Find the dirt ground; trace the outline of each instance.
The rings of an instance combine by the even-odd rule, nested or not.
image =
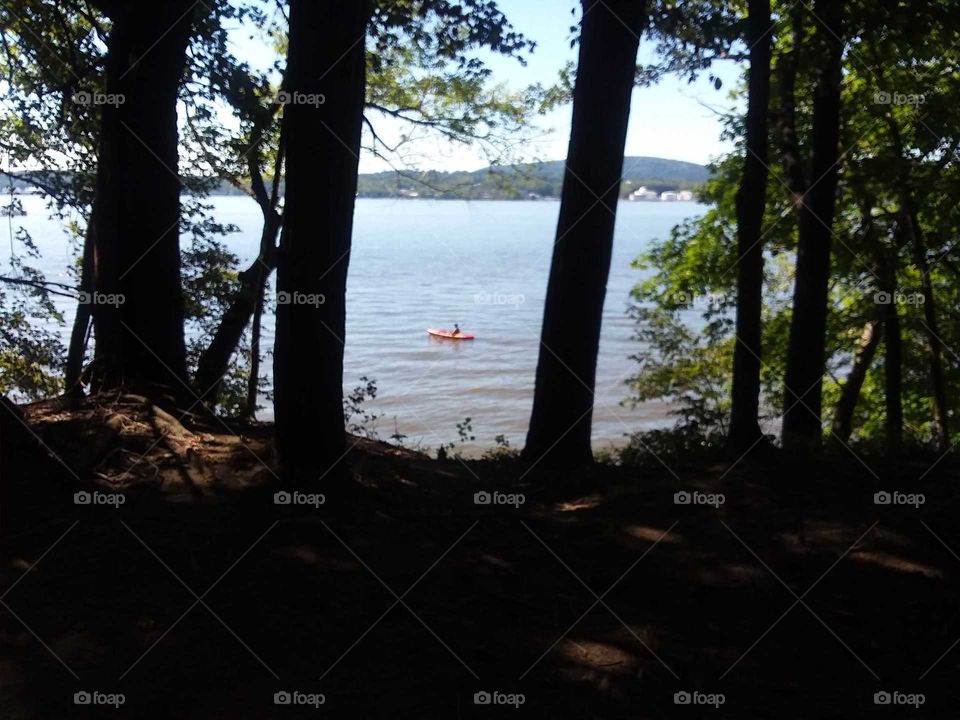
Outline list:
[[[239,426],[155,408],[135,396],[92,399],[69,411],[52,402],[3,409],[0,571],[0,718],[45,718],[569,718],[573,719],[954,717],[960,696],[960,514],[957,464],[952,456],[892,464],[847,456],[815,463],[780,458],[635,470],[604,466],[582,473],[550,474],[525,469],[519,461],[441,461],[363,440],[346,456],[356,491],[321,503],[306,490],[290,504],[277,504],[269,426]],[[900,492],[897,504],[875,504],[877,491]],[[496,492],[493,504],[476,504],[476,492]],[[690,505],[674,502],[680,491],[699,493]]]

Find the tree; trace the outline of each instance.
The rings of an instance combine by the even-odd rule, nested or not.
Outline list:
[[[879,320],[870,320],[865,324],[858,343],[853,365],[843,386],[840,399],[835,410],[833,422],[833,435],[842,443],[848,442],[853,429],[854,411],[869,369],[880,341],[880,333]]]
[[[19,173],[4,171],[11,186],[23,183],[48,198],[52,215],[64,221],[72,215],[87,216],[92,192],[92,173],[96,152],[96,124],[92,122],[87,107],[71,101],[81,79],[87,78],[100,60],[100,43],[105,36],[94,15],[78,11],[65,2],[57,5],[31,0],[6,13],[0,21],[0,75],[5,79],[5,111],[0,116],[0,151],[12,168],[27,167],[35,169]],[[5,316],[0,364],[9,368],[6,377],[12,381],[0,391],[15,390],[33,398],[40,387],[51,393],[63,386],[70,390],[78,387],[91,305],[82,305],[78,314],[66,364],[65,383],[59,382],[60,342],[56,333],[48,333],[51,319],[60,320],[47,295],[69,295],[74,288],[65,283],[48,282],[38,269],[25,266],[22,258],[11,255],[10,276],[0,280],[12,286],[2,305],[11,309]],[[10,246],[22,245],[25,256],[37,256],[28,232],[22,227]],[[83,269],[80,291],[91,292],[90,275],[92,268],[88,262]],[[77,239],[87,234],[79,224],[65,222],[68,234]],[[72,174],[47,172],[47,168],[67,164],[76,168]],[[84,91],[104,91],[95,74]],[[14,296],[26,292],[33,296],[32,302]],[[54,54],[58,62],[47,62]]]
[[[239,285],[226,310],[222,315],[211,338],[199,356],[194,382],[196,393],[209,402],[215,403],[220,393],[223,379],[228,372],[231,358],[237,350],[248,324],[253,317],[255,334],[253,344],[259,345],[259,328],[267,282],[277,263],[277,238],[283,223],[283,217],[278,207],[283,153],[282,138],[278,138],[271,188],[268,192],[261,168],[268,131],[274,122],[275,109],[263,107],[255,103],[255,107],[245,115],[252,119],[250,132],[244,135],[243,148],[237,149],[237,155],[247,159],[250,193],[261,211],[263,222],[258,254],[247,269],[238,274]],[[244,414],[251,418],[256,409],[256,388],[259,384],[259,351],[251,355],[251,369]],[[238,176],[230,175],[230,181],[243,188],[243,182]],[[232,94],[236,108],[239,99]]]
[[[762,437],[759,423],[762,353],[762,303],[764,266],[762,225],[765,212],[767,179],[771,51],[773,30],[771,18],[770,0],[751,0],[748,4],[748,28],[747,39],[750,49],[750,60],[748,106],[746,121],[746,149],[742,179],[736,200],[737,224],[737,309],[729,445],[732,452],[739,454],[752,448]]]
[[[283,125],[287,158],[284,228],[281,234],[277,275],[278,299],[274,363],[276,441],[286,481],[296,484],[315,483],[334,470],[345,454],[342,382],[346,308],[345,299],[365,95],[365,34],[371,11],[370,2],[317,3],[312,0],[290,0],[290,28]]]
[[[960,180],[955,150],[960,146],[955,98],[958,88],[951,8],[937,0],[923,0],[908,7],[886,2],[861,17],[858,4],[845,4],[847,16],[861,18],[843,26],[850,49],[843,67],[842,122],[843,171],[837,181],[832,226],[835,242],[829,254],[824,352],[822,427],[829,427],[840,448],[896,455],[905,447],[937,448],[945,433],[940,418],[950,418],[950,406],[940,401],[960,379],[960,369],[948,349],[957,343],[955,298],[960,275],[954,229],[960,221]],[[735,238],[731,237],[736,218],[735,194],[743,179],[743,153],[733,153],[716,164],[701,197],[711,205],[702,218],[677,226],[669,240],[653,244],[638,263],[651,274],[635,291],[638,338],[644,341],[638,375],[630,380],[637,400],[660,399],[675,403],[686,448],[697,438],[701,447],[712,447],[726,429],[730,409],[722,402],[730,382],[727,352],[734,347],[731,294],[735,284],[724,273],[737,259]],[[823,103],[813,102],[825,68],[823,46],[832,35],[812,22],[803,4],[779,3],[775,14],[793,21],[774,39],[776,93],[780,97],[771,166],[784,181],[768,184],[764,272],[762,400],[786,406],[785,365],[795,359],[788,350],[792,312],[786,300],[798,274],[793,263],[805,205],[812,205],[817,173],[811,169],[812,126],[823,119]],[[709,297],[695,334],[681,325],[703,297]],[[738,114],[727,121],[727,134],[738,139],[746,135],[746,118]],[[935,347],[943,362],[937,368]]]
[[[592,463],[591,432],[597,357],[606,287],[609,272],[631,96],[635,80],[638,43],[647,10],[643,0],[584,0],[577,75],[573,96],[573,115],[556,238],[554,245],[544,313],[533,406],[525,450],[528,460],[555,463]]]
[[[892,302],[887,304],[883,321],[884,339],[884,354],[885,428],[887,451],[890,456],[900,455],[903,443],[903,411],[902,400],[903,390],[902,367],[902,336],[898,306]],[[897,296],[898,290],[894,273],[888,260],[881,268],[881,292],[892,298]]]
[[[177,100],[196,4],[186,0],[176,0],[158,5],[111,2],[99,3],[112,20],[106,59],[106,89],[108,102],[102,106],[96,190],[91,219],[94,257],[93,287],[97,301],[92,307],[96,339],[95,388],[130,386],[153,393],[164,387],[182,395],[187,376],[179,238],[181,185],[178,168]]]
[[[0,65],[9,90],[0,120],[1,149],[13,168],[37,168],[8,173],[16,184],[26,183],[49,199],[52,218],[61,221],[70,236],[83,241],[82,261],[65,269],[74,282],[59,288],[88,299],[95,295],[92,205],[94,201],[103,116],[114,104],[102,102],[115,97],[107,94],[107,62],[113,24],[106,12],[117,15],[133,4],[103,1],[92,4],[82,0],[27,0],[0,22]],[[177,139],[181,192],[179,236],[185,239],[181,255],[185,319],[192,346],[204,333],[204,315],[218,313],[219,276],[226,276],[232,271],[233,257],[213,237],[231,229],[214,221],[210,208],[197,200],[212,189],[207,171],[196,162],[197,153],[189,133]],[[180,73],[179,98],[188,115],[204,95],[204,79],[215,76],[218,58],[223,57],[227,31],[222,20],[256,15],[251,8],[210,0],[184,19],[192,20],[187,69]],[[81,374],[88,357],[91,313],[98,303],[84,302],[77,304],[65,370],[66,390],[82,394],[81,377],[86,381],[107,361],[103,357]],[[186,390],[167,372],[164,382],[174,390]],[[135,177],[141,170],[131,167],[126,177]]]
[[[545,91],[537,87],[509,93],[500,86],[490,87],[488,68],[474,58],[467,59],[464,50],[479,44],[523,62],[520,52],[533,46],[510,31],[504,16],[492,5],[471,8],[469,25],[460,4],[435,0],[414,13],[391,1],[379,3],[368,31],[367,68],[363,150],[392,164],[403,163],[403,146],[417,136],[427,135],[442,141],[479,146],[493,161],[500,160],[527,130],[532,116],[540,110]],[[198,361],[194,382],[197,393],[215,404],[220,394],[221,382],[252,318],[255,337],[264,289],[277,263],[276,241],[283,223],[282,213],[265,184],[265,165],[273,155],[272,178],[277,183],[282,162],[276,89],[249,74],[249,69],[227,54],[213,73],[217,95],[227,101],[246,130],[236,139],[222,128],[190,127],[197,137],[206,133],[204,155],[216,175],[254,198],[264,217],[260,252],[247,269],[238,274],[238,287]],[[254,386],[259,385],[257,349],[251,347],[251,365],[245,413],[251,415],[256,408]],[[388,144],[378,132],[379,121],[385,117],[404,128],[399,139]],[[268,29],[279,50],[286,53],[289,25],[285,23]],[[219,158],[213,147],[229,147],[229,158]]]
[[[814,5],[817,45],[825,50],[815,92],[811,143],[811,173],[799,202],[799,223],[793,311],[787,360],[782,435],[785,448],[800,449],[815,447],[822,441],[822,391],[826,360],[825,344],[833,226],[838,180],[842,67],[843,63],[843,23],[844,3],[839,0],[819,0]]]
[[[920,276],[924,315],[924,327],[927,344],[933,405],[933,421],[939,449],[945,453],[950,446],[949,425],[949,409],[943,359],[943,343],[940,333],[936,298],[928,256],[929,252],[912,186],[915,180],[910,174],[910,159],[905,148],[901,130],[892,112],[884,112],[883,117],[889,131],[890,143],[896,165],[900,204],[901,226],[913,259]],[[879,70],[879,79],[883,81],[883,71]]]
[[[943,452],[950,444],[950,355],[943,351],[950,347],[950,323],[942,324],[942,316],[950,312],[942,294],[953,292],[949,272],[954,241],[954,153],[958,146],[956,105],[953,101],[958,82],[949,69],[955,65],[953,6],[936,0],[920,0],[907,8],[894,4],[881,4],[863,27],[851,52],[870,62],[866,69],[853,64],[856,93],[848,102],[856,126],[851,131],[872,151],[863,167],[854,168],[858,184],[871,186],[869,204],[875,211],[871,225],[887,220],[889,240],[876,253],[877,287],[887,300],[881,313],[884,325],[887,449],[895,455],[902,445],[905,390],[909,411],[928,405],[932,411],[927,419],[910,418],[912,422],[929,428],[930,436],[921,438],[923,443],[933,439]],[[910,378],[911,346],[926,350],[926,373]],[[930,403],[911,403],[912,382],[921,380],[920,393],[930,395]],[[898,306],[909,300],[902,323]]]
[[[441,128],[449,125],[464,137],[482,122],[473,111],[489,71],[479,61],[466,55],[466,50],[481,45],[509,57],[530,45],[511,29],[496,4],[479,0],[432,0],[414,9],[404,2],[357,3],[348,8],[327,7],[303,1],[291,3],[283,126],[287,170],[283,224],[277,264],[278,301],[274,361],[274,402],[277,445],[286,479],[294,483],[312,483],[339,469],[345,453],[343,393],[343,348],[345,336],[345,295],[362,127],[364,119],[367,67],[372,67],[384,81],[375,94],[377,110],[391,109],[389,103],[423,94],[441,98],[420,104],[419,116],[428,116],[431,108],[443,107],[447,115],[434,123]],[[435,78],[414,92],[390,85],[391,73],[377,63],[404,43],[438,63],[455,63],[460,67],[449,77],[453,90],[439,91]],[[375,53],[364,53],[368,24]],[[510,104],[486,120],[512,113]],[[417,102],[403,114],[418,117]]]

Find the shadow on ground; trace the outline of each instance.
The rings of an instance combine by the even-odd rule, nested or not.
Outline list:
[[[3,718],[101,717],[256,718],[757,718],[941,717],[960,700],[959,526],[955,466],[949,458],[875,467],[856,458],[820,465],[775,461],[639,471],[602,467],[579,477],[526,474],[518,462],[439,461],[360,440],[347,458],[358,488],[354,496],[321,505],[276,505],[268,427],[230,427],[212,420],[166,412],[126,397],[94,400],[68,412],[49,402],[26,407],[26,428],[8,418],[3,439],[3,534],[0,585],[0,703]],[[875,505],[874,492],[924,493],[923,505]],[[497,490],[521,505],[474,503],[474,493]],[[725,500],[719,506],[674,503],[679,491],[699,492],[694,501]],[[76,692],[96,703],[124,701],[118,709],[74,704]],[[90,492],[91,504],[74,504],[76,492]]]

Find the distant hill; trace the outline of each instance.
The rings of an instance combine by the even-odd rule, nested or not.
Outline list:
[[[415,197],[441,199],[499,199],[558,198],[561,192],[564,169],[563,161],[548,162],[490,167],[475,171],[442,172],[438,171],[412,172],[386,172],[360,175],[358,189],[359,197]],[[707,181],[709,173],[706,167],[688,162],[643,156],[625,158],[622,197],[641,186],[657,191],[694,189]],[[50,173],[26,172],[12,178],[4,178],[0,187],[0,194],[12,183],[17,192],[27,191],[31,185],[23,179],[30,175],[49,183],[56,179],[67,182],[76,178],[72,173],[55,171]],[[238,196],[241,192],[223,180],[213,194]]]
[[[551,198],[560,197],[564,169],[564,161],[547,162],[487,168],[471,172],[447,172],[431,171],[415,173],[386,172],[360,175],[358,189],[360,197],[407,197],[477,199],[526,199],[532,196]],[[639,156],[624,158],[624,182],[620,193],[625,196],[633,189],[643,185],[656,191],[693,189],[707,181],[709,173],[706,167],[692,163],[660,158]]]

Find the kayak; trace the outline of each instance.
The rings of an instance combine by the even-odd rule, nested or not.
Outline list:
[[[458,334],[454,334],[452,331],[440,329],[428,328],[427,331],[430,335],[441,338],[457,340],[472,340],[476,337],[472,334],[463,332],[462,331]]]

